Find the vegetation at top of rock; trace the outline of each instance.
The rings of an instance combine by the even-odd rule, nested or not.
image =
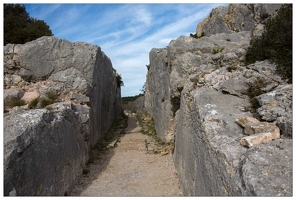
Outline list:
[[[123,86],[124,86],[124,84],[122,80],[122,78],[120,74],[118,74],[116,75],[117,85],[118,87]]]
[[[190,33],[190,36],[194,38],[198,39],[205,36],[205,33],[203,31],[202,34],[199,36],[198,37],[196,33],[194,34]]]
[[[16,4],[4,4],[4,45],[9,44],[7,43],[22,44],[31,41],[43,36],[53,36],[52,32],[50,28],[43,20],[39,20],[35,18],[30,17],[26,10],[25,6],[24,5]]]
[[[289,82],[292,82],[292,4],[286,4],[281,6],[277,13],[276,17],[270,17],[267,22],[261,37],[257,37],[253,38],[250,42],[250,46],[248,49],[246,56],[246,64],[250,64],[255,62],[259,60],[263,60],[268,59],[276,64],[278,73],[284,78],[289,80]]]

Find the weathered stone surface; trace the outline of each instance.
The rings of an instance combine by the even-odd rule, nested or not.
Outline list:
[[[278,139],[267,144],[263,144],[249,149],[244,156],[242,163],[242,180],[245,185],[244,196],[292,196],[293,192],[293,165],[292,161],[293,155],[293,141],[289,139]]]
[[[31,91],[33,92],[25,92],[22,98],[21,99],[25,101],[27,103],[28,103],[34,99],[38,98],[39,96],[39,94],[35,91]]]
[[[29,196],[36,195],[40,196],[47,195],[64,195],[71,190],[71,187],[78,181],[82,174],[83,167],[88,158],[87,153],[87,146],[80,132],[80,124],[77,117],[71,109],[66,105],[62,104],[57,104],[52,111],[47,111],[46,109],[42,109],[14,112],[4,118],[4,195],[9,195],[12,191],[19,196]]]
[[[258,112],[261,118],[266,121],[271,122],[277,122],[277,124],[281,129],[282,134],[288,137],[292,137],[292,92],[293,92],[292,88],[292,84],[287,84],[289,85],[280,85],[277,87],[272,91],[261,95],[257,97],[256,97],[261,107],[257,109]]]
[[[170,99],[169,84],[169,71],[167,55],[167,49],[159,49],[153,48],[148,56],[151,58],[150,63],[150,67],[146,76],[146,77],[149,82],[148,85],[146,82],[145,101],[145,108],[153,118],[156,123],[155,126],[156,131],[161,139],[165,141],[171,140],[173,137],[173,133],[171,129],[172,124],[171,122],[173,114],[173,110],[178,108],[178,99],[177,102],[174,102],[175,108],[171,105],[171,101],[175,101]]]
[[[13,99],[21,99],[25,92],[24,90],[17,88],[14,88],[10,89],[5,89],[4,92],[3,96],[4,100],[4,104],[8,104],[10,100],[11,101]]]
[[[7,74],[4,78],[4,84],[7,86],[16,86],[22,81],[21,77],[17,75],[13,75]]]
[[[240,116],[236,118],[236,122],[243,127],[244,127],[248,124],[246,123],[256,123],[260,122],[255,118],[246,116]]]
[[[205,19],[200,23],[198,25],[196,29],[196,33],[199,37],[203,32],[207,36],[212,35],[218,33],[226,33],[246,31],[251,31],[259,24],[263,25],[267,22],[266,14],[271,15],[275,13],[277,9],[279,9],[282,4],[231,4],[226,7],[222,7],[214,8],[210,14],[210,16]]]
[[[248,101],[235,96],[224,94],[211,88],[201,88],[191,92],[192,100],[190,98],[183,96],[176,124],[177,128],[175,134],[176,139],[175,144],[174,159],[176,168],[180,179],[183,192],[186,196],[212,196],[241,195],[241,185],[239,177],[239,164],[234,165],[233,163],[239,162],[241,155],[246,151],[239,143],[239,138],[243,136],[243,131],[235,121],[236,117],[242,115],[251,116],[251,113],[245,113],[240,110],[240,106],[248,106]]]
[[[280,137],[279,129],[278,131],[270,132],[264,132],[248,136],[245,137],[240,140],[240,143],[243,145],[241,146],[251,147],[256,145],[265,144],[271,142],[272,140],[279,139]]]
[[[250,135],[258,134],[260,133],[269,132],[277,134],[278,136],[280,135],[280,131],[278,127],[275,125],[271,123],[265,122],[256,122],[254,123],[250,122],[252,123],[247,123],[244,130],[245,134]]]
[[[79,103],[89,103],[90,101],[89,97],[86,96],[75,92],[70,92],[70,96],[69,94],[70,100],[73,100]]]
[[[206,18],[202,26],[209,24],[209,32],[212,27],[214,32],[198,39],[182,36],[170,42],[167,48],[161,49],[152,49],[150,53],[150,66],[146,78],[145,107],[154,120],[157,133],[163,141],[167,141],[163,135],[172,132],[175,139],[174,160],[184,195],[189,196],[249,196],[253,195],[264,196],[268,195],[273,196],[292,196],[292,178],[288,176],[277,176],[276,184],[282,189],[271,191],[268,183],[273,183],[275,176],[266,176],[264,182],[249,181],[252,177],[252,172],[247,172],[249,166],[244,166],[246,155],[255,148],[267,145],[271,146],[280,140],[268,141],[268,144],[262,144],[246,148],[239,143],[245,136],[243,128],[239,126],[235,119],[240,116],[246,116],[240,122],[242,126],[246,126],[247,117],[255,117],[266,116],[258,114],[263,106],[260,102],[258,94],[273,92],[280,85],[288,86],[286,82],[276,72],[276,65],[266,60],[245,66],[245,58],[252,34],[250,31],[240,31],[246,27],[254,27],[267,22],[261,18],[261,14],[274,12],[273,6],[258,4],[233,6],[228,13],[222,15],[223,9],[219,14],[219,7],[212,15],[213,19],[217,20],[217,24]],[[280,112],[274,122],[281,130],[276,127],[272,138],[286,138],[287,132],[292,130],[292,117]],[[277,162],[276,158],[286,156],[284,151],[274,153],[275,157],[267,159],[271,166],[278,165],[280,169],[286,169],[292,172],[292,166],[284,163]],[[255,98],[259,100],[260,107],[256,111],[250,101],[255,90],[259,91]],[[293,113],[288,100],[284,103],[279,101],[286,108],[285,114]],[[264,154],[269,152],[268,148],[262,148],[259,159],[265,159]],[[219,22],[228,14],[228,22],[227,27]],[[243,20],[251,18],[245,13],[254,13],[249,24]],[[283,96],[293,99],[289,89]],[[223,30],[223,26],[229,30],[218,34],[214,31]],[[287,149],[292,149],[291,141],[287,140]],[[261,168],[259,161],[257,167],[255,162],[252,169]],[[264,136],[259,140],[266,142]],[[259,134],[273,134],[264,132]],[[287,160],[292,159],[289,154]],[[245,22],[240,24],[235,22]]]

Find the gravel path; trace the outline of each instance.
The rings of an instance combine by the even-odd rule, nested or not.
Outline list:
[[[179,188],[179,182],[173,162],[171,154],[164,155],[156,154],[148,154],[145,144],[145,140],[149,137],[140,133],[141,128],[137,124],[135,116],[129,116],[128,123],[125,134],[115,148],[103,152],[100,156],[90,167],[90,172],[82,178],[79,185],[74,188],[71,195],[84,196],[165,196],[181,196],[182,194]]]

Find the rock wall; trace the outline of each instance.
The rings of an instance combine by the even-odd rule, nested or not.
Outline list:
[[[292,85],[283,80],[276,72],[276,66],[267,60],[248,65],[243,64],[252,33],[248,30],[230,33],[222,33],[196,38],[182,36],[175,40],[171,41],[167,48],[161,49],[152,49],[150,53],[150,67],[147,74],[145,101],[145,107],[155,121],[156,130],[160,138],[164,141],[175,140],[174,161],[180,180],[183,194],[187,196],[292,196],[292,124],[290,120],[292,116]],[[236,121],[245,117],[257,117],[261,122],[251,121],[245,128]],[[280,134],[271,134],[271,129],[265,128],[269,125],[280,130]],[[257,134],[248,136],[247,127]],[[261,91],[253,96],[254,91]]]
[[[99,46],[80,42],[72,43],[66,40],[53,37],[42,37],[36,40],[22,45],[9,44],[4,47],[4,95],[5,121],[13,117],[17,121],[22,121],[24,116],[32,117],[36,121],[50,120],[45,125],[38,123],[10,124],[12,130],[19,130],[19,126],[23,127],[21,131],[12,133],[5,122],[5,137],[12,141],[17,140],[17,145],[5,154],[6,159],[5,164],[5,195],[13,194],[20,195],[63,195],[69,191],[73,182],[78,180],[88,156],[88,152],[107,131],[115,120],[122,115],[123,111],[121,105],[121,91],[116,79],[117,73],[113,68],[110,60],[101,50]],[[67,101],[67,111],[65,115],[63,110],[55,115],[52,111],[56,112],[54,103],[62,103]],[[20,153],[13,154],[19,146],[27,141],[35,141]],[[50,159],[37,161],[42,154],[44,158],[56,156],[61,164],[55,166]],[[14,107],[16,102],[24,102],[20,109],[24,109],[19,116],[12,113],[20,107]],[[53,136],[41,138],[37,136],[46,133],[43,131],[49,131]],[[36,136],[25,131],[37,129]],[[45,149],[36,154],[32,153],[40,149],[42,144]],[[48,184],[38,182],[43,177]],[[5,139],[4,142],[6,150],[9,141]],[[18,166],[10,171],[8,166]],[[18,175],[21,182],[13,180]],[[55,175],[63,168],[63,174]],[[51,116],[52,119],[42,119],[46,116]],[[19,162],[29,163],[31,164],[18,164]],[[40,127],[47,126],[49,130]],[[73,148],[77,149],[71,155]],[[57,117],[59,122],[55,125]],[[66,171],[65,161],[68,166]],[[40,169],[45,167],[47,171]],[[37,174],[33,171],[41,171]],[[65,178],[71,176],[73,178]]]

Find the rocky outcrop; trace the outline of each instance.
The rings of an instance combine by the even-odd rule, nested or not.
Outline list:
[[[157,133],[165,143],[175,139],[174,160],[184,195],[189,196],[292,196],[292,131],[292,124],[288,117],[292,114],[291,104],[292,96],[291,86],[276,73],[276,66],[267,60],[248,65],[243,64],[252,34],[250,31],[232,31],[196,38],[182,36],[175,40],[171,41],[167,48],[161,49],[152,49],[150,53],[150,66],[147,74],[145,100],[145,107],[154,120]],[[256,117],[258,122],[254,121],[246,123],[242,126],[236,121],[238,117],[245,119]],[[268,5],[252,5],[253,7],[260,6],[264,8]],[[256,133],[250,137],[245,134]]]
[[[267,20],[267,18],[275,13],[277,9],[279,9],[282,4],[231,4],[225,8],[221,6],[212,10],[209,17],[205,18],[202,22],[197,25],[196,32],[197,36],[201,36],[203,33],[208,36],[219,33],[229,33],[245,31],[253,31],[255,28],[255,35],[260,35],[260,31],[263,32],[263,27]]]
[[[22,45],[9,44],[4,47],[4,77],[5,120],[11,123],[4,123],[5,129],[4,133],[5,137],[4,143],[5,149],[9,149],[5,155],[5,195],[13,194],[20,195],[63,195],[69,191],[74,182],[79,179],[84,165],[87,160],[87,153],[108,130],[116,119],[122,115],[120,88],[117,83],[117,73],[113,68],[110,60],[101,50],[99,46],[80,42],[72,43],[66,40],[53,37],[43,37]],[[62,104],[66,102],[67,108],[61,110],[57,109],[55,103]],[[20,115],[13,114],[13,111],[23,110]],[[20,121],[25,123],[13,124],[10,120]],[[26,115],[31,122],[23,119]],[[49,135],[40,137],[48,131]],[[22,152],[17,152],[19,148],[23,148]],[[35,156],[34,152],[41,150]],[[11,141],[18,141],[10,145]],[[30,171],[35,170],[36,174]],[[41,146],[45,148],[40,150]],[[51,158],[46,160],[47,156]],[[56,160],[52,161],[55,156]],[[13,169],[9,168],[14,165]],[[22,108],[15,107],[17,105]]]

